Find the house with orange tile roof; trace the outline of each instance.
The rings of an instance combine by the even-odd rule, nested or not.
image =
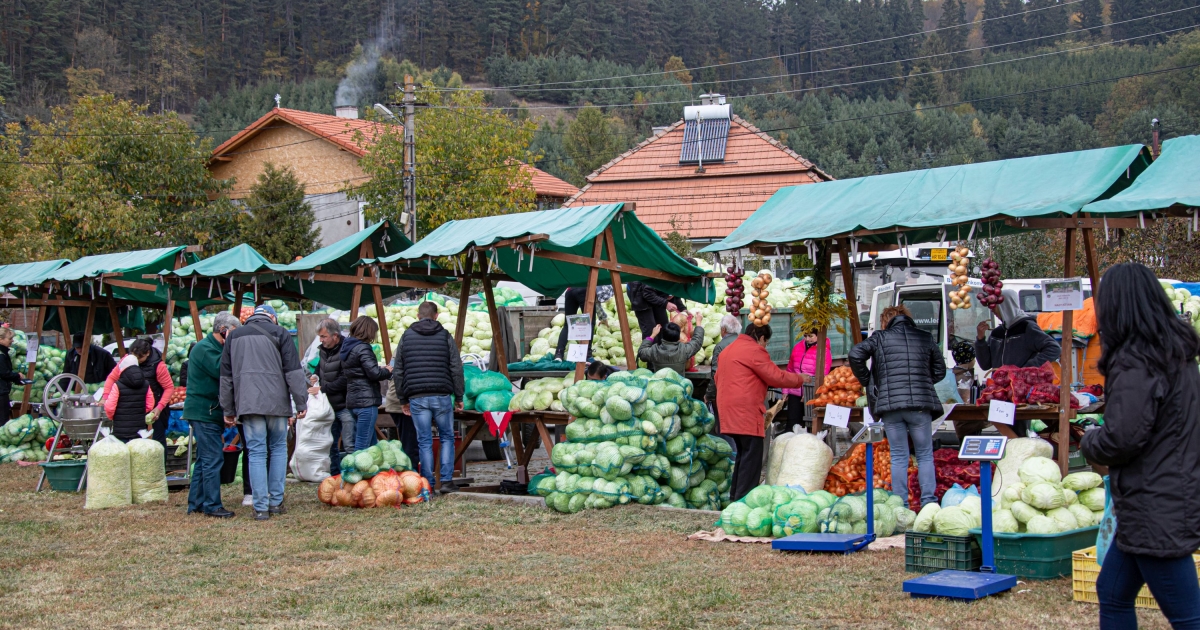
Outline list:
[[[638,218],[662,235],[676,230],[695,242],[710,242],[724,238],[743,222],[776,191],[783,187],[831,180],[830,176],[781,143],[734,114],[720,95],[702,95],[702,105],[685,107],[684,119],[658,131],[652,136],[587,176],[587,184],[564,205],[579,206],[622,201],[634,203]]]
[[[337,116],[276,107],[214,149],[208,163],[208,168],[215,178],[236,180],[228,196],[232,199],[245,199],[267,162],[291,168],[305,189],[306,199],[313,208],[317,227],[321,230],[321,246],[333,243],[363,228],[363,203],[341,192],[349,185],[359,185],[370,179],[359,163],[382,128],[382,123],[359,119],[357,107],[338,107]],[[566,182],[529,165],[522,165],[532,176],[531,180],[540,207],[557,207],[579,190]]]

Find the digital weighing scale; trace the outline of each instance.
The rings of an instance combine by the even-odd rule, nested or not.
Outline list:
[[[982,565],[979,572],[952,570],[945,570],[904,581],[903,591],[915,597],[941,597],[968,600],[976,600],[1012,589],[1017,584],[1017,576],[994,573],[992,518],[991,462],[1000,460],[1005,452],[1007,436],[970,436],[964,438],[959,453],[959,458],[965,461],[980,461],[980,492],[982,516]]]
[[[808,533],[799,533],[772,540],[772,549],[783,551],[795,551],[824,552],[848,554],[863,550],[876,539],[874,528],[873,472],[873,444],[885,439],[882,422],[864,424],[863,428],[853,437],[852,443],[866,443],[866,477],[868,484],[866,495],[867,530],[866,534]]]

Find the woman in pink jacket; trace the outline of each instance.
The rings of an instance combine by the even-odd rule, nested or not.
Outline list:
[[[786,372],[815,376],[817,360],[817,334],[816,330],[810,330],[804,335],[802,341],[795,344]],[[805,410],[802,388],[781,390],[787,397],[788,423],[789,427],[802,423]],[[831,370],[832,357],[830,347],[830,342],[826,338],[825,345],[824,374],[828,374]]]

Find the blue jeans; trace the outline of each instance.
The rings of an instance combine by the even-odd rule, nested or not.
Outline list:
[[[936,474],[932,451],[932,416],[930,412],[921,410],[900,410],[883,413],[881,417],[890,450],[892,473],[892,492],[900,497],[908,507],[909,452],[908,441],[911,436],[918,465],[918,478],[921,491],[921,507],[936,500]]]
[[[1143,584],[1148,586],[1163,614],[1175,630],[1192,630],[1200,628],[1200,593],[1194,561],[1191,555],[1175,559],[1165,559],[1123,552],[1115,543],[1108,548],[1096,586],[1100,609],[1099,623],[1101,630],[1115,630],[1136,629],[1138,624],[1135,608],[1135,599]]]
[[[440,479],[444,484],[452,480],[455,447],[453,435],[453,404],[451,395],[429,396],[414,398],[409,401],[411,414],[416,429],[420,458],[421,473],[426,477],[432,488],[435,483],[433,465],[432,426],[436,422],[440,443]]]
[[[339,439],[342,435],[346,435],[347,446],[349,450],[353,450],[352,440],[355,433],[355,418],[349,409],[342,409],[335,412],[335,419],[331,427],[331,433],[332,441],[330,449],[331,475],[338,475],[341,457],[341,453],[350,451],[340,451],[338,444]]]
[[[188,503],[188,513],[195,512],[209,513],[223,508],[221,497],[220,474],[224,462],[223,445],[223,437],[224,427],[222,423],[203,421],[190,421],[195,441],[196,459],[191,476]]]
[[[281,505],[284,499],[284,488],[287,471],[287,441],[288,423],[286,417],[277,416],[247,415],[240,418],[246,438],[246,447],[249,452],[250,476],[254,510],[258,512],[266,512],[268,508]]]
[[[379,442],[375,430],[378,414],[378,407],[372,407],[362,408],[348,409],[355,419],[355,428],[353,450],[357,451],[365,449]]]

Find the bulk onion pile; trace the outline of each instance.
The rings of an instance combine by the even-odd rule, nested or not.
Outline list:
[[[814,391],[817,397],[804,404],[811,406],[822,407],[832,405],[847,407],[862,407],[867,406],[862,386],[848,366],[841,366],[831,371],[825,378],[824,383]]]

